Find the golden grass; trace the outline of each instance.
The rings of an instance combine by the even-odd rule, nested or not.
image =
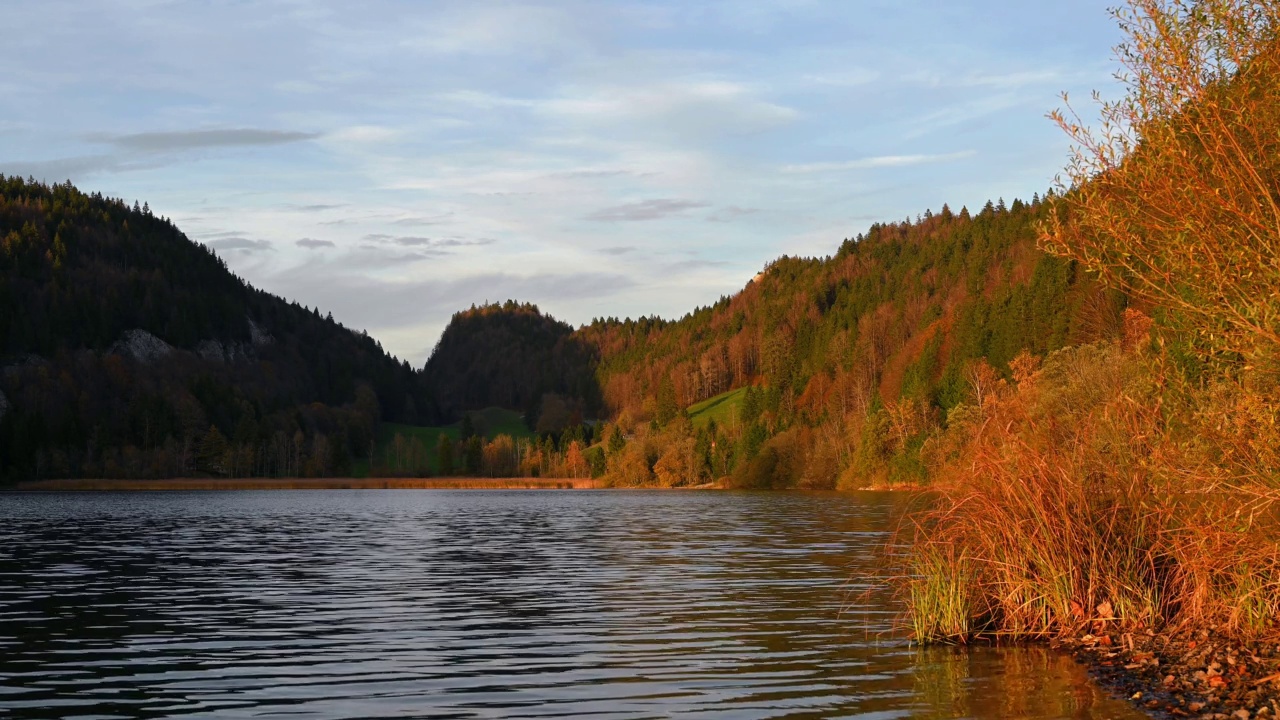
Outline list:
[[[902,523],[896,545],[905,547],[896,581],[915,638],[923,642],[968,642],[978,637],[1041,638],[1116,627],[1129,630],[1213,624],[1220,632],[1252,637],[1274,633],[1280,612],[1280,529],[1275,492],[1260,486],[1222,485],[1195,441],[1196,417],[1212,417],[1191,405],[1169,407],[1168,379],[1151,359],[1105,344],[1061,351],[983,404],[976,425],[951,431],[971,433],[959,457],[946,468],[947,481]]]

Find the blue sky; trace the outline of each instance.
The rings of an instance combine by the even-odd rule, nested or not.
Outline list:
[[[237,273],[264,289],[328,311],[416,365],[424,361],[453,311],[487,300],[525,299],[576,325],[598,316],[679,315],[738,290],[767,262],[780,255],[825,255],[872,223],[1045,191],[1066,158],[1067,140],[1044,116],[1064,90],[1083,99],[1094,88],[1114,95],[1112,46],[1120,39],[1102,1],[761,0],[653,2],[591,0],[269,2],[9,0],[5,5],[6,40],[0,53],[0,172],[75,183],[84,189],[144,202],[220,253]]]

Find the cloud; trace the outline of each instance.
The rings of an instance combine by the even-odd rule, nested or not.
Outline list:
[[[332,241],[307,238],[303,238],[296,241],[295,245],[308,249],[331,248],[336,247]]]
[[[826,73],[821,73],[805,75],[803,79],[812,85],[846,88],[868,85],[875,82],[881,78],[881,72],[866,68],[854,68],[848,70]]]
[[[786,165],[781,168],[782,173],[797,174],[899,167],[949,162],[976,156],[976,152],[971,149],[965,151],[947,154],[931,154],[891,155],[870,157],[851,161],[837,162],[827,162]]]
[[[628,127],[632,133],[687,140],[722,139],[727,135],[759,133],[786,125],[801,118],[800,111],[762,98],[756,87],[743,83],[720,81],[686,81],[676,82],[600,86],[540,102],[533,108],[536,112],[555,118],[557,122],[574,121],[613,128]]]
[[[16,161],[0,162],[0,172],[13,176],[30,176],[49,181],[80,178],[103,173],[115,173],[158,168],[174,161],[176,152],[207,148],[278,145],[315,138],[317,135],[309,133],[250,129],[229,129],[170,132],[156,132],[121,135],[92,134],[87,137],[92,141],[109,144],[121,152],[87,155],[39,161]]]
[[[576,170],[551,173],[547,177],[551,179],[572,180],[599,180],[626,177],[640,177],[651,176],[653,173],[638,173],[633,171],[617,169],[618,170]]]
[[[663,272],[669,275],[682,275],[710,269],[720,269],[733,266],[732,262],[725,260],[712,260],[701,258],[689,258],[691,259],[678,260],[666,263],[663,267]]]
[[[478,238],[474,239],[450,238],[440,240],[435,244],[440,247],[453,247],[484,246],[493,244],[497,241],[492,238]]]
[[[425,247],[434,245],[435,243],[431,238],[414,236],[402,236],[398,237],[388,238],[386,240],[397,245],[409,247]]]
[[[587,215],[584,219],[600,222],[623,222],[656,220],[677,215],[689,210],[707,207],[706,203],[685,200],[665,199],[653,199],[605,208]]]
[[[366,234],[363,239],[368,242],[398,245],[404,247],[428,248],[435,249],[492,245],[496,240],[489,238],[481,238],[469,239],[457,237],[443,238],[434,238],[419,236],[395,236],[383,233]]]
[[[716,211],[707,218],[708,221],[717,222],[730,222],[739,218],[755,214],[759,212],[759,208],[746,208],[735,206],[727,206]]]
[[[50,181],[60,181],[68,179],[76,179],[95,174],[121,172],[154,168],[160,164],[153,161],[141,161],[113,155],[87,155],[42,161],[0,161],[0,172],[13,177],[34,177],[39,180]]]
[[[392,224],[400,226],[428,226],[446,224],[452,215],[452,213],[445,213],[445,214],[434,216],[412,216],[402,218],[392,221]]]
[[[600,249],[599,252],[606,255],[619,256],[637,251],[637,248],[633,246],[614,246]]]
[[[206,244],[213,249],[226,252],[238,252],[248,254],[275,250],[271,242],[264,240],[254,240],[242,237],[228,237],[219,239],[210,240]]]
[[[197,130],[166,132],[150,132],[122,135],[92,135],[89,139],[110,144],[120,149],[136,152],[161,153],[195,149],[250,146],[273,146],[313,139],[319,137],[317,133],[241,128],[235,129]]]
[[[324,139],[335,141],[342,144],[370,144],[390,142],[400,138],[402,134],[399,130],[387,127],[371,125],[362,125],[344,128],[327,134]]]

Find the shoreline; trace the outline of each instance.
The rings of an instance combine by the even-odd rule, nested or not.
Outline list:
[[[18,483],[7,489],[21,491],[213,491],[255,490],[396,489],[441,490],[592,490],[606,488],[601,480],[578,478],[490,478],[450,477],[442,478],[243,478],[220,479],[212,478],[128,479],[73,479],[29,481]]]
[[[1097,684],[1157,718],[1198,718],[1232,720],[1249,720],[1253,718],[1280,718],[1280,646],[1263,641],[1246,642],[1215,635],[1212,627],[1193,631],[1126,633],[1115,631],[1051,642],[1050,646],[1070,655],[1087,668]]]

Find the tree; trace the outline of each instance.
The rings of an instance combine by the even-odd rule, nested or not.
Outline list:
[[[626,441],[620,428],[617,424],[612,424],[607,435],[606,446],[608,454],[611,456],[619,452],[624,448]]]
[[[467,475],[472,476],[476,476],[480,474],[482,467],[484,440],[478,436],[472,435],[464,444],[465,449],[464,460],[464,468]]]
[[[200,467],[213,474],[221,475],[227,473],[227,454],[229,446],[225,437],[215,425],[211,425],[201,441],[199,447],[199,455]]]
[[[1275,39],[1280,26],[1280,3],[1252,0],[1133,0],[1114,13],[1127,39],[1116,49],[1122,64],[1126,94],[1121,100],[1100,103],[1101,127],[1091,130],[1071,108],[1050,115],[1075,143],[1063,184],[1064,196],[1042,233],[1045,249],[1077,261],[1117,287],[1178,312],[1210,349],[1246,353],[1280,347],[1280,198],[1274,191],[1280,178],[1280,48]]]
[[[452,475],[454,471],[454,452],[453,443],[447,435],[440,434],[437,444],[437,468],[440,475],[446,477]]]
[[[582,444],[578,441],[574,440],[569,445],[565,453],[565,462],[566,468],[570,477],[577,478],[585,477],[589,474],[590,468],[582,450]]]
[[[554,434],[559,433],[572,423],[573,414],[565,398],[560,395],[552,393],[547,393],[542,396],[539,414],[535,429],[538,434]]]
[[[680,409],[677,403],[674,384],[668,375],[663,378],[658,390],[657,399],[656,420],[661,425],[666,425],[676,418],[679,413]]]

